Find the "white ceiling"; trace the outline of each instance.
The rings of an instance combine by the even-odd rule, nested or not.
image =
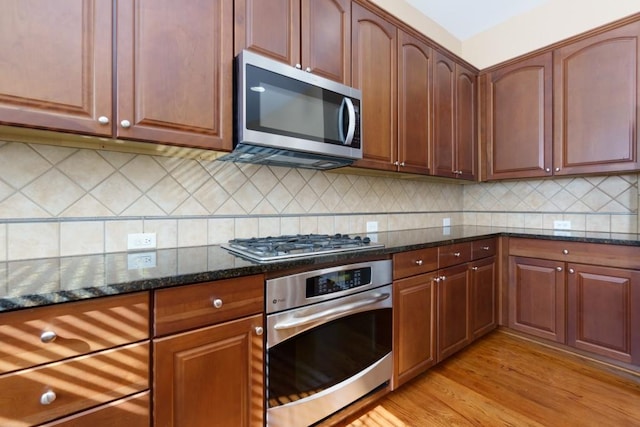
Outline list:
[[[513,17],[533,9],[550,0],[405,0],[411,5],[439,24],[460,40],[465,40]]]

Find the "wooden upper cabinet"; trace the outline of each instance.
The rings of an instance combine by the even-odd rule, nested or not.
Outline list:
[[[245,48],[272,58],[309,71],[313,73],[349,85],[351,81],[351,33],[350,0],[241,0],[235,2],[235,55]]]
[[[177,2],[170,0],[118,0],[117,5],[117,114],[116,137],[160,142],[212,149],[232,149],[232,20],[233,0],[197,0],[186,2]]]
[[[552,53],[548,52],[501,68],[483,76],[486,150],[486,180],[550,176],[552,171]]]
[[[392,161],[399,161],[398,170],[402,172],[429,174],[431,165],[431,118],[432,51],[430,47],[420,40],[402,31],[398,31],[398,112],[399,128],[398,157]]]
[[[374,13],[355,3],[352,6],[352,74],[353,86],[362,91],[362,122],[361,126],[363,150],[363,159],[355,162],[354,166],[376,169],[395,171],[397,167],[394,165],[397,147],[397,86],[396,82],[397,64],[397,35],[395,26]]]
[[[477,77],[476,73],[457,63],[437,50],[434,56],[433,87],[434,108],[433,165],[433,174],[437,176],[474,180],[476,175],[477,131]]]
[[[640,49],[640,22],[635,22],[565,46],[554,51],[554,174],[559,175],[639,170],[637,131],[640,120],[640,71],[639,67]]]
[[[0,117],[0,123],[100,135],[111,135],[112,97],[112,5],[110,0],[101,0],[66,2],[46,2],[31,0],[3,0],[0,16]]]

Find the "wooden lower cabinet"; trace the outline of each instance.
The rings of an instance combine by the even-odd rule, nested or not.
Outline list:
[[[429,273],[407,278],[394,282],[394,332],[394,343],[395,355],[393,388],[396,388],[430,367],[436,363],[436,298],[435,273]]]
[[[259,314],[154,340],[153,348],[154,380],[153,390],[154,394],[153,412],[155,426],[174,426],[196,427],[227,426],[262,426],[264,417],[263,392],[263,315]]]
[[[564,280],[563,263],[556,261],[522,257],[510,257],[509,280],[509,305],[510,309],[509,322],[510,328],[561,343],[565,341],[565,296],[566,288]]]
[[[495,256],[473,262],[470,266],[470,326],[473,339],[479,338],[497,327],[497,287],[496,264]]]
[[[469,269],[467,264],[463,264],[442,270],[438,279],[438,345],[437,349],[439,362],[465,347],[471,342],[471,335],[469,318],[470,306]]]
[[[569,264],[567,268],[568,300],[568,325],[567,343],[576,348],[629,363],[640,364],[640,272],[626,269],[574,264]]]

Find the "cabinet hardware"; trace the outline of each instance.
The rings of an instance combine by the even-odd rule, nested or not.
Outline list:
[[[456,252],[452,254],[456,257],[460,257],[461,255],[461,253],[460,252]]]
[[[471,268],[471,270],[476,271],[479,269],[477,268],[479,267],[475,266]]]
[[[546,169],[545,167],[545,172],[549,173],[550,171],[551,173],[551,169],[547,167]]]
[[[440,280],[444,281],[445,279],[446,281],[446,276],[440,276]]]
[[[295,63],[295,67],[296,69],[300,69],[302,68],[301,64],[297,63],[296,65]]]
[[[559,166],[558,168],[557,166],[555,169],[556,172],[559,172],[560,170]]]
[[[223,305],[223,301],[221,299],[217,298],[215,299],[213,299],[212,303],[215,308],[221,308]]]
[[[415,264],[419,266],[423,265],[423,260],[419,259],[421,260],[417,260],[416,259]]]
[[[131,123],[130,121],[125,119],[120,122],[122,128],[123,128],[127,129],[131,127]]]
[[[57,397],[55,392],[51,390],[48,390],[40,396],[40,403],[43,405],[48,405],[52,403],[56,400]]]
[[[397,162],[396,160],[393,164],[396,166],[400,165],[399,164],[398,160]]]
[[[563,271],[563,268],[561,267],[556,267],[556,271],[561,272]]]
[[[312,71],[310,67],[308,67],[304,70],[308,73],[310,73]]]
[[[100,116],[98,119],[98,122],[103,125],[109,124],[110,121],[108,117],[104,116]]]
[[[405,166],[405,162],[404,161],[400,163],[400,166],[403,167]]]
[[[42,343],[50,343],[56,340],[57,336],[57,334],[53,331],[45,331],[41,333],[40,339]]]
[[[488,251],[490,248],[489,246],[484,246],[483,245],[482,250]]]
[[[264,331],[263,327],[257,326],[259,327],[255,327],[255,334],[258,336],[262,336]]]
[[[562,252],[565,256],[566,255],[570,253],[569,252],[567,249],[563,249]]]
[[[576,271],[572,268],[570,268],[569,271],[569,273],[574,274],[575,272]]]

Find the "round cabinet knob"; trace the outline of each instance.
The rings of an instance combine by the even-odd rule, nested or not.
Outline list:
[[[56,332],[50,331],[45,331],[41,333],[40,339],[42,343],[50,343],[56,340],[57,336]]]
[[[423,260],[419,259],[421,260],[417,260],[416,259],[415,264],[419,266],[423,265]]]
[[[482,250],[487,251],[491,248],[488,246],[484,246],[483,245]]]
[[[396,166],[400,165],[399,164],[398,160],[397,162],[396,160],[393,164]]]
[[[305,70],[306,72],[310,73],[312,71],[310,67],[306,67]]]
[[[563,271],[563,268],[561,267],[556,267],[556,271],[561,272]]]
[[[40,403],[43,405],[48,405],[52,403],[56,400],[56,396],[57,397],[55,392],[51,390],[48,390],[40,396]]]
[[[254,331],[257,336],[262,336],[264,332],[264,329],[262,327],[258,326],[259,327],[255,327]]]
[[[110,121],[108,117],[104,116],[100,116],[98,119],[98,122],[103,125],[109,124]]]
[[[460,257],[461,255],[461,253],[459,252],[455,252],[453,255],[456,257]]]
[[[546,169],[545,167],[545,172],[549,173],[550,171],[551,173],[551,169],[547,167]]]
[[[557,166],[555,169],[555,172],[559,172],[560,170],[559,166],[558,168]]]
[[[445,281],[446,280],[446,276],[440,276],[440,280]]]
[[[479,267],[475,266],[471,268],[471,270],[476,271],[479,269],[477,268]]]
[[[570,268],[569,271],[569,273],[574,274],[575,272],[576,271],[572,268]]]
[[[302,68],[301,64],[297,63],[296,65],[295,63],[295,67],[296,69],[300,69]]]
[[[215,299],[213,299],[212,304],[215,308],[221,308],[223,305],[223,301],[221,299],[217,298]]]
[[[120,122],[122,128],[123,128],[127,129],[131,127],[131,123],[130,121],[125,119]]]
[[[405,166],[405,162],[404,161],[400,163],[400,166],[403,167]]]
[[[433,281],[437,283],[441,281],[440,277],[436,277],[432,279]]]
[[[562,250],[562,253],[565,255],[569,254],[569,251],[567,249],[563,249],[565,250]]]

